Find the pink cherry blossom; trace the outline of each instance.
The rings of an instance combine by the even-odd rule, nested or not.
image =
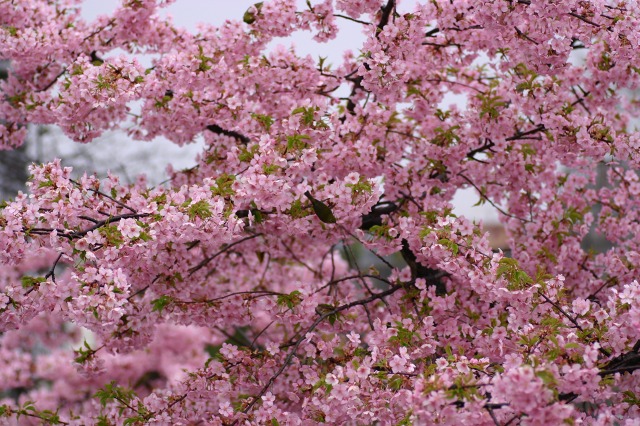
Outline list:
[[[264,1],[218,26],[202,23],[196,33],[175,26],[162,9],[171,1],[124,1],[112,12],[87,21],[77,0],[0,2],[0,58],[8,69],[0,84],[0,149],[17,149],[36,125],[57,126],[75,142],[86,143],[110,130],[124,129],[135,142],[163,137],[179,145],[205,141],[192,169],[169,169],[167,183],[150,188],[142,176],[128,184],[111,172],[101,179],[89,170],[72,170],[61,160],[31,165],[26,189],[0,205],[0,423],[12,424],[445,424],[633,424],[638,419],[640,330],[640,214],[638,65],[640,10],[633,1],[490,1],[481,2],[361,0]],[[346,24],[363,31],[364,44],[332,61],[300,53],[286,38],[301,31],[320,44],[340,37]],[[454,211],[453,200],[462,194],[496,212],[507,239],[496,247],[481,224]]]

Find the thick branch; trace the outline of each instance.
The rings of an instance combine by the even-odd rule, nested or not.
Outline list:
[[[377,33],[381,32],[388,23],[391,15],[395,8],[396,4],[395,0],[389,0],[385,6],[381,10],[382,14],[379,22],[377,26]]]
[[[206,129],[216,134],[232,137],[236,139],[245,145],[249,144],[250,140],[248,137],[238,132],[224,129],[217,125],[213,124],[214,125],[207,125]]]
[[[407,240],[402,239],[402,245],[401,254],[404,260],[411,269],[412,277],[412,282],[419,278],[425,279],[428,285],[434,285],[436,288],[436,294],[441,296],[446,294],[446,284],[440,280],[447,275],[445,272],[427,267],[418,262],[416,256],[411,249]]]
[[[373,206],[370,213],[366,214],[362,216],[362,223],[360,229],[367,231],[371,229],[374,226],[382,226],[382,215],[386,215],[398,210],[398,205],[394,203],[389,201],[390,202],[381,202]]]
[[[68,240],[78,239],[83,237],[90,232],[112,223],[118,222],[123,219],[132,218],[136,219],[150,216],[148,213],[142,213],[138,214],[124,214],[116,216],[112,216],[104,220],[96,221],[94,226],[81,231],[76,231],[68,232],[64,229],[57,229],[58,233],[63,237],[70,239]],[[32,228],[32,229],[24,227],[23,232],[36,235],[48,235],[55,230],[52,228]]]

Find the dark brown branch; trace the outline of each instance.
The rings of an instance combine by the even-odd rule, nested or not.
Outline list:
[[[425,37],[432,37],[440,31],[439,28],[434,28],[430,30],[425,34]]]
[[[586,48],[586,45],[580,40],[576,38],[572,38],[571,46],[573,50],[577,49],[581,49]]]
[[[528,136],[546,130],[545,124],[539,124],[534,128],[530,130],[522,132],[518,131],[513,135],[509,137],[505,138],[505,141],[511,141],[524,139]],[[475,158],[476,154],[486,151],[493,151],[492,149],[495,145],[495,143],[489,139],[486,139],[484,145],[483,145],[468,152],[466,156],[471,159],[482,162],[482,161]]]
[[[380,202],[373,206],[368,214],[362,215],[362,223],[360,229],[367,231],[371,229],[374,226],[382,226],[382,215],[387,215],[398,210],[398,205],[390,201],[385,202]]]
[[[60,260],[63,255],[63,254],[61,251],[56,259],[50,270],[49,270],[45,276],[45,279],[48,279],[50,276],[55,284],[56,281],[55,276],[55,269]]]
[[[485,139],[485,143],[481,147],[473,149],[474,150],[469,151],[466,155],[468,158],[479,161],[474,156],[479,153],[481,153],[488,150],[491,151],[491,150],[495,145],[495,143],[489,139]]]
[[[67,72],[67,68],[65,67],[62,71],[53,78],[47,85],[35,91],[38,92],[42,92],[46,91],[50,88],[57,82],[59,78]]]
[[[629,352],[619,355],[609,362],[600,370],[599,375],[604,376],[617,373],[632,372],[640,369],[640,340],[638,340]]]
[[[335,14],[334,12],[333,16],[348,20],[353,22],[365,25],[372,25],[372,23],[364,21],[357,19],[344,15],[340,14]]]
[[[437,295],[441,296],[446,294],[446,284],[440,279],[442,278],[448,275],[448,274],[440,270],[430,268],[423,265],[417,261],[417,257],[410,248],[408,241],[403,239],[402,242],[402,248],[400,252],[404,260],[410,268],[412,275],[412,280],[414,283],[416,279],[421,278],[426,280],[426,284],[435,286]]]
[[[514,30],[515,29],[518,36],[536,45],[539,45],[539,43],[531,38],[520,30],[518,27],[514,26]]]
[[[634,365],[624,366],[613,369],[601,370],[599,373],[600,376],[604,376],[613,374],[618,373],[628,372],[632,372],[640,369],[640,362]]]
[[[485,94],[485,92],[479,89],[468,84],[457,81],[455,81],[444,79],[439,79],[436,78],[432,79],[425,79],[421,81],[423,81],[440,83],[444,83],[454,85],[458,85],[475,91],[481,94]],[[442,45],[442,47],[455,46],[461,46],[458,44],[451,44],[447,45]],[[424,45],[429,43],[422,42],[423,46]]]
[[[281,296],[286,294],[278,292],[263,290],[253,290],[251,291],[241,291],[228,294],[214,298],[210,299],[196,300],[178,300],[180,299],[173,300],[174,303],[179,304],[191,305],[196,304],[207,304],[222,300],[236,296],[248,295],[265,296]]]
[[[376,38],[388,23],[391,15],[395,8],[396,4],[395,0],[389,0],[385,6],[381,10],[381,16],[379,22],[377,26],[377,31]]]
[[[23,232],[35,235],[47,235],[54,231],[57,231],[60,237],[66,238],[70,240],[82,238],[88,233],[111,223],[117,222],[123,219],[132,218],[136,219],[151,216],[147,213],[143,213],[139,214],[126,214],[115,216],[110,216],[104,220],[98,221],[92,220],[96,225],[81,231],[75,231],[69,232],[65,229],[41,228],[31,228],[23,227]]]
[[[338,283],[346,281],[366,278],[375,279],[386,283],[390,285],[392,284],[389,281],[380,276],[376,275],[369,274],[365,274],[359,273],[361,274],[347,276],[338,279],[334,279],[325,284],[313,292],[317,293],[332,285],[338,284]]]
[[[116,222],[118,222],[123,219],[133,218],[135,219],[147,217],[150,215],[147,213],[136,214],[124,214],[116,216],[109,217],[109,218],[98,222],[93,226],[89,228],[82,231],[76,231],[66,234],[72,239],[81,238],[90,232],[100,228],[103,226]]]
[[[575,318],[574,318],[565,311],[564,312],[563,308],[556,303],[547,296],[542,292],[538,290],[538,295],[542,296],[545,300],[547,302],[551,304],[554,308],[571,322],[578,330],[583,331],[583,329],[578,323]]]
[[[354,85],[347,99],[347,104],[346,109],[352,116],[355,112],[356,105],[353,99],[358,90],[364,90],[362,83],[363,77],[361,76],[352,77],[350,75],[345,77],[346,81],[351,81]],[[378,38],[380,33],[389,22],[391,16],[396,7],[396,0],[389,0],[385,6],[381,8],[381,14],[380,19],[376,27],[376,38]],[[365,62],[363,65],[367,71],[370,69],[369,65]],[[343,123],[346,118],[342,116],[341,120]]]
[[[498,426],[500,426],[500,424],[498,420],[493,411],[493,408],[487,405],[485,405],[484,408],[486,409],[495,425]]]
[[[590,20],[585,17],[574,12],[570,12],[567,14],[578,19],[588,24],[596,27],[599,28],[602,26]]]
[[[14,409],[13,411],[9,411],[9,414],[14,413],[20,416],[24,416],[34,418],[41,420],[42,424],[52,424],[69,425],[69,423],[61,420],[57,420],[56,423],[51,422],[51,419],[44,417],[40,414],[31,412],[24,409]]]
[[[522,139],[525,135],[526,136],[540,132],[546,130],[544,124],[540,124],[533,129],[523,132],[518,131],[517,133],[512,136],[505,139],[505,141],[510,141]]]
[[[44,277],[46,281],[50,276],[55,284],[56,281],[55,276],[55,269],[58,263],[63,255],[62,251],[58,256],[51,268]],[[37,288],[39,287],[40,283],[37,283],[33,285],[24,293],[24,296],[27,296]]]
[[[216,134],[232,137],[239,141],[245,145],[247,145],[250,143],[250,139],[246,136],[238,132],[232,130],[228,130],[224,129],[217,125],[213,124],[207,126],[206,129]]]

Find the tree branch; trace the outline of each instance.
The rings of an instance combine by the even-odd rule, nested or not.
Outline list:
[[[217,125],[213,124],[207,126],[206,129],[216,134],[221,135],[232,137],[239,141],[245,145],[247,145],[250,143],[250,139],[246,136],[238,132],[224,129]]]
[[[289,365],[296,354],[299,347],[306,339],[306,335],[314,331],[324,320],[341,312],[356,306],[362,306],[390,295],[403,288],[401,284],[384,291],[373,295],[364,299],[358,300],[342,305],[319,316],[305,331],[299,339],[295,343],[280,367],[270,378],[257,395],[252,397],[252,401],[241,411],[245,414],[249,412],[256,403],[268,390]],[[235,420],[232,425],[237,424],[239,420]]]

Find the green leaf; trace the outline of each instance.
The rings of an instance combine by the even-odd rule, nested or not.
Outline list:
[[[545,370],[541,370],[536,372],[535,375],[541,379],[544,383],[544,384],[548,386],[551,385],[555,385],[557,382],[555,376],[550,372]]]
[[[264,127],[267,132],[269,132],[271,127],[275,121],[274,118],[268,115],[261,114],[255,113],[251,113],[251,117],[256,120]]]
[[[329,318],[327,318],[330,324],[332,327],[339,318],[339,314],[337,312],[336,314],[332,314],[327,317]]]
[[[563,218],[564,219],[568,220],[571,224],[575,224],[583,221],[584,219],[584,215],[583,213],[572,206],[567,209],[564,213]]]
[[[152,301],[151,303],[153,307],[152,310],[154,312],[156,311],[161,312],[167,306],[173,302],[173,298],[171,296],[163,295],[158,298]]]
[[[13,37],[17,36],[18,29],[16,27],[8,25],[5,25],[4,28],[9,34]]]
[[[353,355],[355,356],[353,357],[361,357],[363,358],[371,354],[371,352],[365,348],[359,347],[357,347],[354,351]]]
[[[43,181],[38,184],[38,188],[53,187],[54,185],[54,183],[50,180],[45,180],[47,181]]]
[[[75,362],[79,364],[83,364],[96,352],[90,346],[86,340],[84,342],[84,348],[80,347],[78,350],[74,351],[77,356],[74,359]]]
[[[234,190],[233,190],[232,186],[236,179],[235,175],[223,174],[215,179],[216,185],[211,185],[210,189],[213,196],[218,195],[223,197],[236,195]]]
[[[4,416],[8,416],[10,415],[12,411],[10,407],[7,405],[1,405],[0,408],[0,417]]]
[[[239,154],[238,155],[238,159],[242,162],[250,162],[258,151],[259,150],[259,146],[257,144],[253,144],[250,149],[248,149],[244,147],[242,147]]]
[[[38,413],[38,417],[44,422],[55,425],[61,423],[58,414],[49,410],[43,410],[39,412]]]
[[[517,259],[508,258],[504,258],[499,261],[499,265],[496,272],[498,278],[505,278],[509,283],[507,287],[510,290],[521,290],[529,287],[533,283],[533,279],[524,271],[520,269]]]
[[[351,188],[354,194],[354,195],[365,194],[370,194],[373,190],[371,183],[365,178],[361,176],[358,182],[354,184],[347,184],[344,186]]]
[[[388,383],[389,387],[394,390],[398,390],[402,388],[404,381],[403,377],[400,375],[396,375],[392,376]]]
[[[104,407],[110,402],[117,400],[121,404],[125,405],[130,405],[130,403],[136,396],[134,391],[117,385],[115,381],[112,381],[96,392],[93,397],[99,399],[102,406]]]
[[[210,206],[207,201],[201,200],[197,202],[190,205],[188,209],[188,215],[191,221],[196,217],[204,219],[211,217],[212,213],[210,209]]]
[[[100,228],[99,232],[107,241],[111,245],[118,247],[123,244],[124,240],[121,233],[116,225],[107,225]]]
[[[300,291],[296,290],[288,294],[279,295],[277,299],[277,304],[281,306],[286,306],[290,309],[292,309],[299,304],[302,300],[302,295]]]
[[[273,174],[279,170],[280,170],[280,166],[279,166],[272,164],[263,164],[263,167],[262,167],[264,175],[269,175]]]
[[[250,211],[254,218],[254,221],[259,224],[263,222],[264,218],[262,213],[256,204],[255,201],[251,201],[250,206],[251,207]]]
[[[626,397],[622,400],[628,404],[640,407],[640,399],[636,396],[634,392],[630,390],[626,390],[621,393]]]
[[[413,425],[413,422],[411,420],[412,413],[413,412],[409,411],[402,420],[401,420],[395,425],[398,426],[409,426]]]
[[[443,238],[443,239],[438,240],[438,243],[448,248],[452,252],[454,256],[458,254],[459,248],[459,246],[454,242],[448,239]]]
[[[321,127],[325,127],[321,124],[315,122],[315,112],[320,109],[317,107],[298,107],[292,111],[292,115],[302,114],[301,121],[304,125],[311,126],[315,124],[319,125]]]
[[[397,343],[401,346],[410,346],[412,343],[416,334],[413,332],[405,328],[399,323],[396,329],[397,333],[389,339],[389,342]]]
[[[294,200],[289,209],[288,214],[290,215],[292,219],[297,219],[305,217],[311,214],[311,213],[304,208],[300,199],[295,199],[297,200]]]
[[[318,70],[323,71],[325,68],[325,61],[326,61],[328,57],[325,57],[319,56],[318,65]],[[330,67],[331,66],[327,67],[330,68]]]
[[[287,136],[287,149],[290,150],[296,150],[296,151],[304,149],[310,146],[305,141],[310,139],[310,136],[306,134],[295,134],[297,135]]]
[[[336,307],[332,305],[328,304],[319,304],[316,308],[316,313],[320,315],[326,315],[328,314],[327,318],[330,324],[334,325],[337,320],[339,319],[340,315],[339,313],[330,313],[334,311]]]
[[[322,222],[327,223],[336,223],[337,220],[333,214],[332,210],[327,205],[320,201],[316,199],[311,195],[309,191],[307,191],[303,194],[310,200],[314,211],[317,216]]]

